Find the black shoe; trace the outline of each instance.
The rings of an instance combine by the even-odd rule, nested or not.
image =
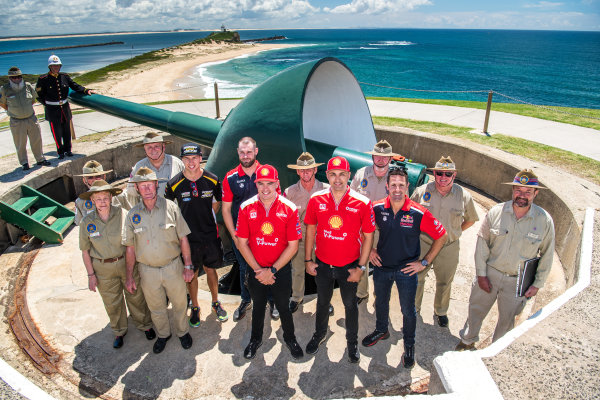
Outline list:
[[[310,354],[314,354],[318,352],[318,349],[319,345],[325,341],[326,335],[320,336],[318,336],[315,332],[312,337],[310,341],[308,343],[306,347],[306,353]]]
[[[166,343],[171,337],[171,335],[167,336],[169,337],[163,338],[158,338],[155,342],[153,347],[153,351],[156,355],[157,354],[161,353],[164,349],[166,345]]]
[[[334,312],[334,307],[330,302],[328,310],[329,316],[333,316]]]
[[[358,297],[357,295],[357,305],[360,305],[363,301],[368,300],[369,296],[368,295],[364,297]]]
[[[117,349],[122,347],[124,343],[123,336],[116,336],[113,343],[113,348]]]
[[[30,168],[29,164],[28,163],[24,163],[23,165],[22,163],[22,170],[25,171],[29,170]]]
[[[290,300],[289,305],[289,309],[291,313],[295,313],[298,309],[300,304],[304,303],[303,302],[303,299],[302,299],[297,302],[293,300]]]
[[[44,159],[44,160],[37,162],[36,165],[41,166],[49,166],[52,164],[49,161]]]
[[[369,347],[374,345],[380,340],[384,340],[390,337],[389,331],[383,332],[376,330],[374,330],[371,334],[367,335],[362,341],[362,345],[366,347]]]
[[[293,339],[285,342],[290,351],[292,357],[296,360],[302,358],[304,354],[300,346],[295,338]]]
[[[404,354],[402,356],[402,363],[403,367],[409,369],[413,367],[415,363],[414,358],[414,345],[412,346],[405,346]]]
[[[199,307],[192,307],[191,309],[191,313],[189,321],[190,326],[195,328],[200,326],[200,311]]]
[[[269,303],[270,309],[270,313],[272,321],[273,320],[278,320],[280,317],[279,311],[277,309],[273,301],[270,301]]]
[[[63,154],[59,154],[58,157],[59,160],[61,160],[65,158],[65,155]]]
[[[244,358],[249,359],[253,359],[256,355],[257,350],[262,344],[262,340],[252,339],[251,340],[247,346],[244,351]]]
[[[440,316],[442,315],[436,315],[439,327],[448,327],[449,321],[448,317],[446,315]]]
[[[358,363],[360,358],[360,354],[358,348],[358,344],[356,343],[349,343],[347,348],[348,352],[348,358],[350,363]]]
[[[64,154],[68,157],[73,157],[73,153],[70,151],[68,151]]]
[[[156,334],[153,328],[151,328],[149,329],[144,331],[145,335],[147,340],[152,340],[156,338]]]
[[[248,301],[242,300],[239,306],[234,312],[233,319],[234,321],[238,321],[244,318],[246,314],[247,310],[249,310],[252,306],[252,305],[251,301]]]
[[[181,346],[185,349],[189,349],[192,345],[193,341],[191,335],[188,333],[187,333],[181,337],[179,337],[181,344]]]

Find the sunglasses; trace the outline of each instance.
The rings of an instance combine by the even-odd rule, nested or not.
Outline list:
[[[400,170],[406,173],[407,173],[407,168],[405,166],[401,165],[390,165],[389,170],[389,171]]]
[[[192,193],[193,197],[198,197],[199,194],[197,189],[196,182],[191,182],[190,185],[192,189]]]
[[[22,78],[22,76],[12,76],[10,77],[9,78],[9,79],[14,80],[21,80]]]
[[[445,175],[447,177],[452,177],[454,174],[454,172],[445,172],[435,171],[435,175],[440,177]]]

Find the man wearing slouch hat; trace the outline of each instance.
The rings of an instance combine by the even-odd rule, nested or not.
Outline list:
[[[515,318],[523,309],[528,299],[536,295],[539,289],[544,285],[552,265],[555,242],[555,235],[552,217],[543,209],[533,203],[540,189],[547,189],[539,184],[538,179],[532,170],[524,169],[517,173],[512,182],[504,183],[512,186],[512,200],[492,207],[484,219],[478,235],[475,254],[476,279],[473,284],[469,302],[469,313],[464,327],[460,332],[461,342],[457,345],[456,350],[473,350],[478,340],[482,322],[495,302],[498,301],[498,320],[493,337],[494,342],[514,327]],[[533,283],[520,298],[516,293],[518,275],[525,261],[539,257],[537,269]]]

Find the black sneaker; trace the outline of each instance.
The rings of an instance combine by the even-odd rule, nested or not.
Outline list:
[[[157,354],[161,353],[164,349],[168,340],[171,338],[171,335],[167,336],[169,337],[163,338],[158,338],[155,342],[153,347],[153,351],[156,355]]]
[[[234,321],[238,321],[244,318],[246,314],[246,313],[252,306],[252,305],[251,301],[248,301],[242,300],[239,306],[234,312],[233,319]]]
[[[303,299],[302,299],[298,301],[290,300],[289,305],[289,309],[291,313],[295,313],[298,309],[300,304],[304,303],[303,302]]]
[[[273,301],[270,301],[269,303],[270,309],[270,313],[272,321],[273,320],[278,320],[280,317],[279,311],[277,309]]]
[[[44,160],[37,162],[36,165],[41,166],[49,166],[52,164],[49,161],[44,159]]]
[[[334,306],[331,304],[329,304],[329,306],[328,310],[329,316],[333,316],[334,314]]]
[[[409,369],[413,367],[415,363],[414,358],[414,345],[412,346],[405,346],[404,354],[402,356],[402,363],[403,367]]]
[[[384,332],[378,331],[379,330],[374,330],[371,334],[367,335],[362,341],[362,345],[366,347],[369,347],[375,345],[379,340],[383,340],[388,339],[390,335],[388,331]]]
[[[189,349],[192,345],[193,341],[191,336],[188,331],[186,334],[179,338],[183,349]]]
[[[29,164],[28,163],[24,163],[23,165],[22,163],[22,170],[25,171],[29,170],[30,168]]]
[[[194,328],[199,326],[200,324],[200,311],[198,307],[192,307],[189,321],[189,325]]]
[[[360,354],[358,348],[358,344],[356,343],[349,343],[347,348],[348,352],[348,358],[350,363],[358,363],[360,358]]]
[[[295,338],[285,342],[290,351],[292,357],[296,360],[302,358],[304,354],[300,346]]]
[[[124,342],[123,337],[124,336],[116,336],[113,343],[113,348],[117,349],[122,347]]]
[[[64,154],[68,157],[73,157],[73,153],[70,151],[68,151]]]
[[[312,337],[310,341],[308,343],[306,347],[306,353],[309,354],[315,354],[318,352],[318,348],[320,344],[324,342],[326,338],[326,335],[320,336],[315,333]]]
[[[228,315],[226,311],[222,308],[221,304],[218,300],[217,302],[213,302],[211,306],[213,311],[215,312],[217,317],[220,322],[224,322],[228,320]]]
[[[435,315],[435,316],[437,319],[438,325],[441,327],[448,327],[449,321],[448,317],[446,315],[440,316],[442,315]]]
[[[65,155],[63,154],[59,154],[58,157],[59,160],[61,160],[65,158]]]
[[[262,345],[262,341],[257,339],[251,339],[244,351],[244,358],[249,359],[253,359],[256,355],[257,349]]]
[[[149,329],[144,331],[146,339],[148,340],[152,340],[156,338],[156,334],[153,328],[151,328]]]

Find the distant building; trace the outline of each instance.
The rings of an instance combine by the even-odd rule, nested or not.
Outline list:
[[[222,24],[221,27],[221,31],[223,32],[227,32],[227,30],[224,24]]]

